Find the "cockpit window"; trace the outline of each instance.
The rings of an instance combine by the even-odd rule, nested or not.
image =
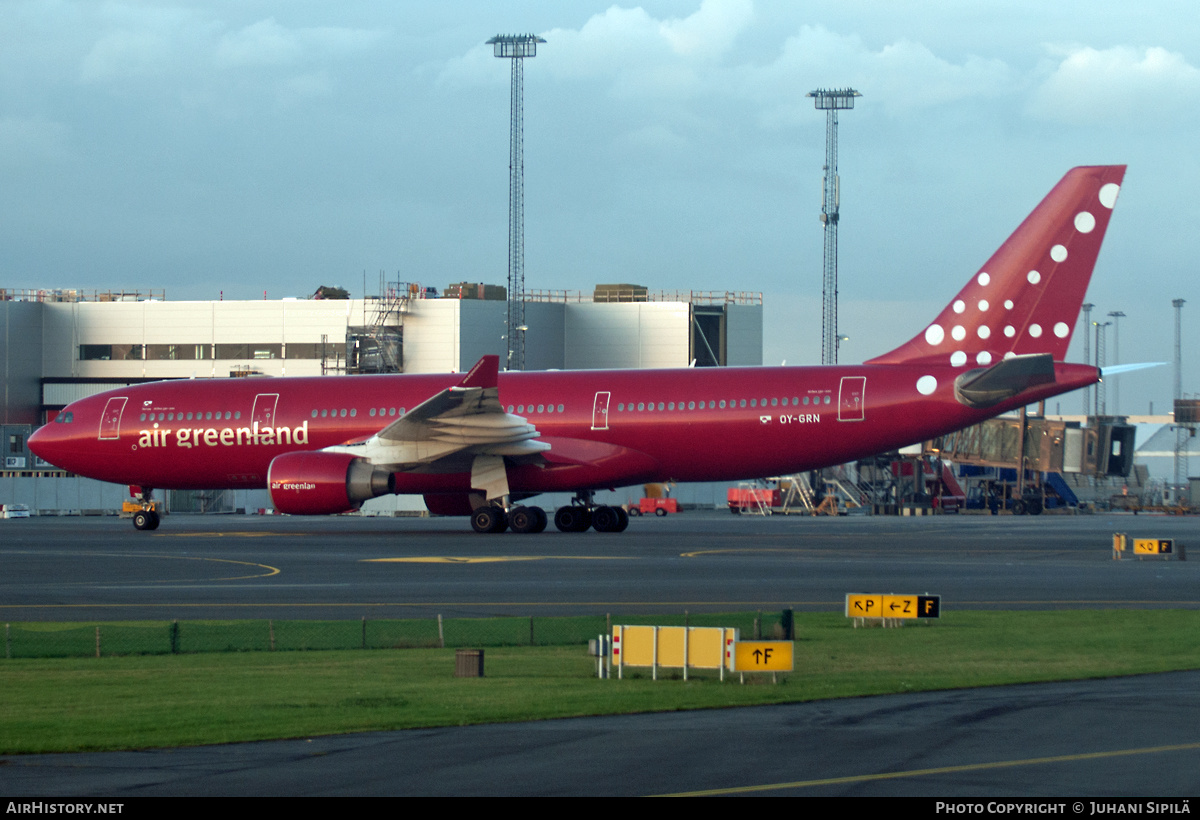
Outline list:
[[[57,414],[55,418],[56,423],[73,423],[73,411],[65,411]]]

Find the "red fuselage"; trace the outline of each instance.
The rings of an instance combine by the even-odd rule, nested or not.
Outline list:
[[[510,459],[508,480],[514,494],[590,490],[655,481],[722,481],[788,474],[849,461],[944,434],[1014,408],[1095,383],[1099,372],[1091,366],[1055,364],[1055,380],[986,409],[968,408],[954,396],[954,379],[962,370],[923,363],[855,366],[505,373],[499,375],[499,399],[504,411],[526,418],[550,449],[540,454]],[[41,458],[69,471],[106,481],[166,489],[263,488],[272,459],[284,453],[326,448],[365,440],[432,396],[459,383],[461,375],[373,376],[166,381],[124,388],[76,401],[31,437],[30,446]],[[453,458],[396,474],[396,493],[465,493],[471,486],[470,461]]]

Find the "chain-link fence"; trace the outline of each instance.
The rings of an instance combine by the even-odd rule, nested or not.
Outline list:
[[[711,614],[680,613],[656,615],[607,614],[594,616],[394,619],[328,620],[190,620],[121,622],[21,622],[4,624],[4,657],[8,659],[218,652],[530,646],[583,644],[601,634],[610,634],[612,624],[682,625],[738,628],[744,637],[783,637],[784,624],[791,625],[790,611]]]

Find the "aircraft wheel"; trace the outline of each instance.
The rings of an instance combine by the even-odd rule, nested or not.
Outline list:
[[[508,519],[503,510],[495,505],[480,506],[473,511],[471,518],[472,528],[479,533],[494,533],[503,532],[508,526]]]
[[[159,527],[160,523],[160,516],[156,511],[152,510],[148,512],[151,520],[149,529],[155,530]]]
[[[592,527],[598,532],[617,532],[621,531],[621,520],[618,510],[620,509],[608,506],[600,506],[593,511],[592,520]]]
[[[665,517],[668,513],[665,508],[660,507],[655,510],[655,515],[659,517]]]
[[[740,508],[736,506],[732,506],[729,508],[732,515],[739,515],[741,512]]]
[[[592,518],[590,511],[586,507],[576,506],[566,506],[558,509],[555,514],[555,525],[562,532],[583,532],[591,526]]]
[[[530,534],[544,531],[546,524],[546,517],[544,511],[536,507],[519,506],[510,510],[508,517],[509,527],[512,531],[521,534]]]
[[[159,522],[155,521],[151,511],[142,510],[133,514],[133,524],[136,529],[141,531],[148,530],[154,530]]]
[[[618,506],[613,508],[616,512],[618,516],[618,526],[612,531],[617,532],[623,532],[628,527],[629,521],[629,514],[621,507]]]

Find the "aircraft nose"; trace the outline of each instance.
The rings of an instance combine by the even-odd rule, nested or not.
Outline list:
[[[51,441],[53,437],[50,430],[54,423],[50,423],[34,431],[29,438],[27,443],[30,450],[41,459],[53,462],[49,456],[49,452],[51,448]]]
[[[27,443],[30,450],[40,459],[61,468],[67,468],[63,460],[69,449],[67,445],[71,432],[68,428],[73,426],[52,421],[32,433]]]

